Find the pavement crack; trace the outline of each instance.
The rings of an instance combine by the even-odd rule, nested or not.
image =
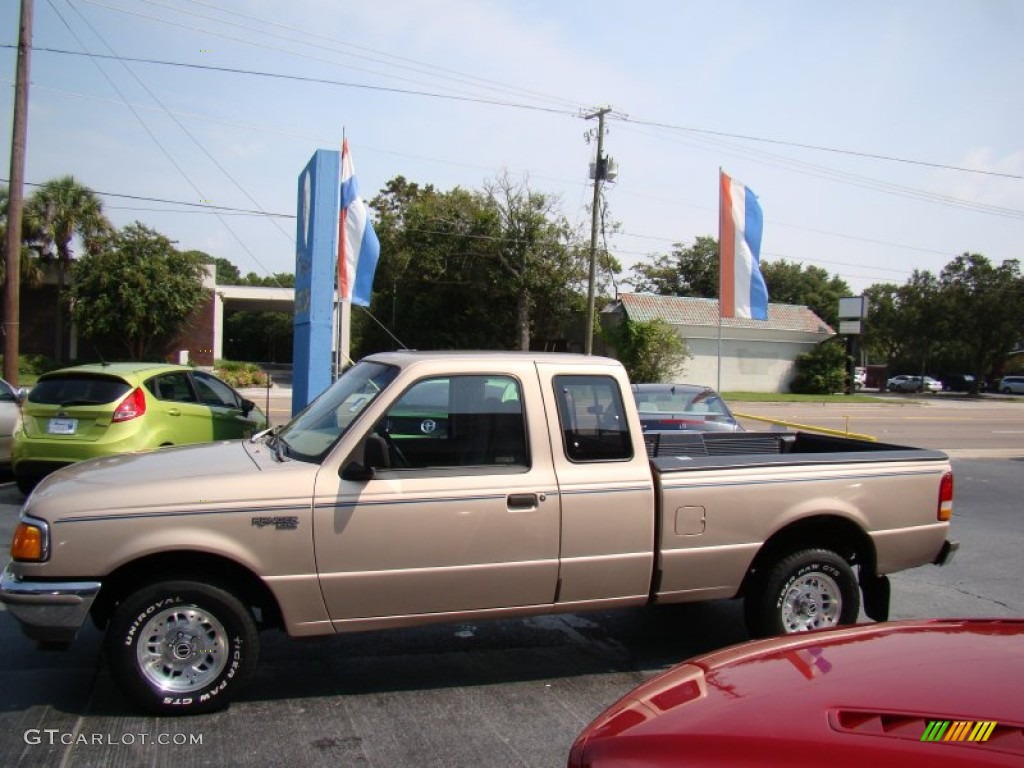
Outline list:
[[[999,600],[974,593],[968,590],[955,586],[951,589],[967,596],[992,603],[1008,610],[1012,610],[1012,607],[1008,604]]]

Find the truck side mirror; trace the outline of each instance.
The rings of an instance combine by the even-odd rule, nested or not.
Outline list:
[[[387,444],[383,437],[377,434],[371,434],[366,439],[364,445],[364,454],[362,462],[352,461],[343,467],[341,474],[342,479],[358,482],[365,482],[375,478],[377,469],[388,469],[391,465]]]

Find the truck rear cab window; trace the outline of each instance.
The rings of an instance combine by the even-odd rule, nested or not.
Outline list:
[[[564,449],[568,459],[574,462],[628,460],[633,458],[633,449],[620,390],[617,382],[613,377],[596,375],[561,375],[554,378],[554,385]]]
[[[484,467],[529,467],[529,460],[520,384],[515,378],[498,375],[461,375],[424,379],[411,386],[389,410],[373,431],[384,437],[389,449],[391,469],[427,470],[433,468]]]

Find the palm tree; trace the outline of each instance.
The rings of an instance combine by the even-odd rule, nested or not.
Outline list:
[[[87,252],[96,252],[113,227],[102,213],[102,203],[97,194],[79,183],[70,175],[46,182],[31,195],[26,206],[26,217],[38,222],[40,253],[43,259],[56,261],[58,277],[54,358],[58,362],[62,362],[65,335],[64,328],[64,304],[65,276],[72,259],[72,241],[77,235]]]
[[[38,241],[38,228],[30,215],[23,209],[22,222],[22,242],[20,264],[20,282],[37,288],[42,283],[43,275],[43,270],[37,257],[37,252],[33,249],[31,244]],[[9,189],[5,186],[0,186],[0,285],[6,281],[6,256],[7,222],[9,199]]]

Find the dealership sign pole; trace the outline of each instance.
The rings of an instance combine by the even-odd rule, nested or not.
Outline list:
[[[839,299],[839,334],[845,337],[847,360],[847,375],[846,380],[847,394],[851,395],[856,391],[855,378],[855,370],[857,365],[858,345],[858,339],[862,331],[863,320],[867,317],[868,305],[866,297],[862,296],[844,297]]]
[[[296,414],[331,384],[336,252],[338,223],[340,160],[338,151],[317,150],[299,177],[298,192],[296,247],[292,413]]]

